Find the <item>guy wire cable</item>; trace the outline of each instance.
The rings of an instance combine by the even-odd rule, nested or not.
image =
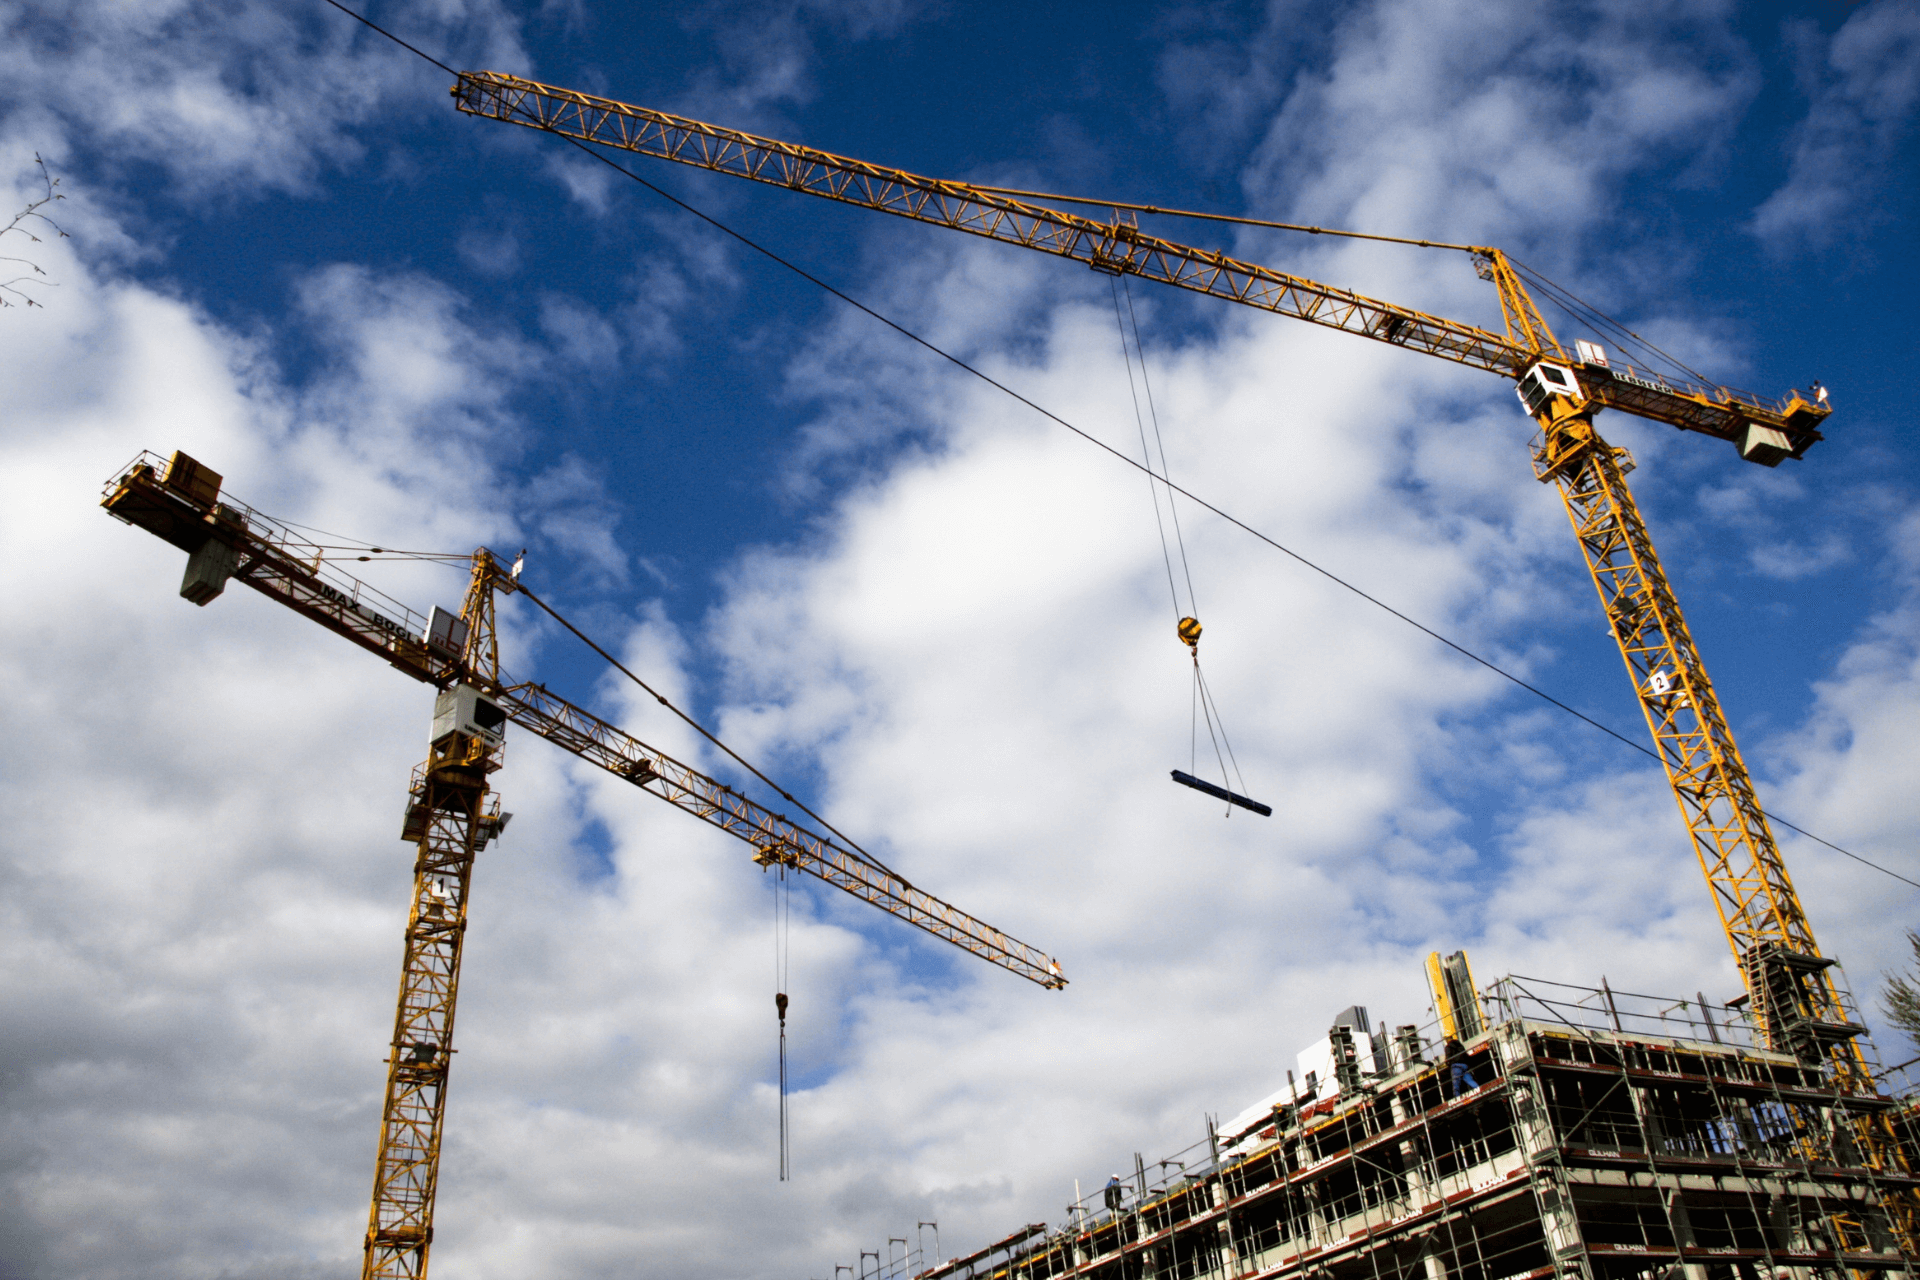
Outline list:
[[[1551,280],[1509,256],[1508,261],[1525,277],[1572,317],[1599,332],[1611,333],[1622,346],[1637,346],[1672,365],[1675,369],[1703,384],[1712,385],[1711,380],[1632,330]]]
[[[1123,275],[1120,279],[1125,296],[1128,319],[1132,325],[1134,349],[1137,356],[1160,465],[1160,475],[1170,477],[1171,473],[1167,459],[1155,401],[1152,391],[1143,344],[1131,295],[1130,282]],[[1188,592],[1189,614],[1198,617],[1197,594],[1194,589],[1189,560],[1171,486],[1169,479],[1168,508],[1174,529]]]
[[[1006,384],[680,198],[577,139],[555,133],[556,137],[744,246],[789,271],[1098,448],[1125,465],[1141,470],[1192,502],[1268,546],[1511,683],[1631,749],[1665,765],[1660,754],[1577,709],[1397,609],[1187,489],[1177,485]],[[1844,856],[1920,890],[1920,883],[1810,832],[1769,811],[1759,811],[1770,820]],[[323,2],[458,79],[460,73],[336,0]],[[1472,250],[1470,246],[1301,226],[1288,229],[1433,247]],[[900,877],[854,846],[874,866]],[[1224,221],[1256,221],[1213,215]],[[845,836],[802,807],[838,835]]]

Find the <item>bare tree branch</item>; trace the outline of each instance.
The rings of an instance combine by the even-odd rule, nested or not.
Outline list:
[[[57,191],[61,179],[53,178],[43,158],[37,152],[34,159],[41,173],[45,194],[20,210],[4,228],[0,228],[0,237],[10,234],[21,234],[33,243],[42,243],[40,236],[35,234],[33,228],[41,224],[61,238],[68,238],[68,234],[48,214],[41,212],[44,207],[66,197]],[[25,290],[35,287],[57,287],[57,283],[46,278],[46,272],[36,263],[27,258],[0,255],[0,263],[20,263],[32,270],[33,276],[22,275],[0,282],[0,308],[18,305],[12,298],[29,307],[44,306]]]

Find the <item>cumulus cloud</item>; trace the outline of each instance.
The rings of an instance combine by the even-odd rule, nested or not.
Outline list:
[[[1811,576],[1847,562],[1851,557],[1851,551],[1845,539],[1836,534],[1828,534],[1809,544],[1783,541],[1753,548],[1750,552],[1750,560],[1756,570],[1765,576],[1790,581]]]
[[[619,352],[619,338],[612,325],[596,310],[574,299],[555,294],[549,294],[541,300],[540,323],[561,360],[593,370],[603,371],[612,365]]]
[[[1387,233],[1502,245],[1548,266],[1578,246],[1580,235],[1617,206],[1623,174],[1693,159],[1728,136],[1738,111],[1757,89],[1756,69],[1710,5],[1675,7],[1660,14],[1595,5],[1549,11],[1516,2],[1478,11],[1466,6],[1385,3],[1357,11],[1335,28],[1325,68],[1303,77],[1274,116],[1246,183],[1254,200],[1284,216]]]
[[[852,41],[870,40],[899,32],[923,6],[911,0],[712,0],[686,10],[681,19],[687,27],[709,33],[715,42],[716,62],[695,75],[683,95],[686,112],[700,118],[732,121],[737,128],[761,129],[781,122],[785,108],[810,101],[816,91],[812,79],[817,33],[825,30]]]
[[[119,168],[135,162],[159,165],[182,192],[195,196],[314,191],[317,173],[363,153],[349,127],[399,103],[424,100],[436,89],[416,58],[330,9],[303,17],[285,9],[243,3],[122,5],[89,0],[0,6],[0,75],[9,130],[41,137],[41,145],[63,156],[69,146]],[[512,70],[526,67],[515,20],[496,4],[476,2],[412,8],[392,21],[399,34],[449,57]]]
[[[1047,903],[1043,938],[1077,979],[1066,1006],[1032,1008],[979,976],[964,1020],[889,1014],[894,1036],[986,1076],[882,1079],[873,1059],[850,1064],[808,1106],[876,1108],[930,1162],[872,1150],[871,1197],[900,1203],[869,1217],[869,1243],[923,1194],[983,1241],[1048,1210],[1119,1150],[1088,1104],[1169,1150],[1196,1137],[1202,1098],[1232,1106],[1268,1091],[1289,1054],[1349,999],[1397,1021],[1423,1017],[1417,960],[1428,947],[1472,946],[1483,968],[1726,999],[1740,984],[1663,778],[1555,719],[1516,713],[1504,687],[1201,516],[1187,526],[1208,633],[1202,648],[1251,786],[1277,818],[1219,820],[1164,775],[1188,764],[1189,697],[1142,482],[964,376],[903,357],[855,316],[816,337],[790,388],[821,403],[799,459],[804,475],[874,451],[883,459],[812,544],[746,559],[715,633],[731,657],[728,733],[776,757],[817,756],[853,829],[887,831],[907,867],[938,866],[956,895],[1003,924]],[[1286,96],[1248,185],[1278,214],[1351,210],[1345,221],[1386,230],[1556,244],[1601,226],[1631,174],[1685,169],[1723,141],[1757,84],[1751,60],[1707,7],[1656,24],[1612,9],[1554,23],[1535,15],[1384,5],[1358,11],[1332,35],[1333,64]],[[1176,476],[1419,617],[1485,645],[1513,644],[1515,667],[1546,658],[1526,638],[1574,618],[1576,640],[1595,644],[1588,587],[1553,497],[1526,472],[1523,425],[1497,388],[1339,337],[1230,314],[1201,339],[1149,341]],[[1132,420],[1113,322],[1098,287],[966,244],[925,254],[889,278],[888,311],[1074,422],[1125,448]],[[1476,284],[1384,251],[1317,246],[1313,274],[1471,315]],[[1826,936],[1841,937],[1871,896],[1823,863],[1810,876]],[[1011,1088],[1030,1100],[1023,1131],[972,1144],[964,1127]],[[1884,807],[1915,779],[1902,764],[1855,777]],[[1667,339],[1714,345],[1699,324],[1678,316]],[[1493,792],[1494,830],[1476,832],[1471,814]],[[1188,1053],[1227,1033],[1236,1053]],[[1812,573],[1808,557],[1763,568]]]
[[[1920,754],[1908,729],[1920,706],[1920,511],[1899,510],[1884,528],[1896,595],[1848,644],[1828,678],[1816,684],[1813,707],[1804,724],[1766,745],[1767,758],[1782,780],[1778,809],[1800,825],[1915,880],[1920,878],[1913,850],[1920,845],[1920,822],[1911,798],[1920,776]],[[1780,833],[1802,883],[1816,879],[1830,888],[1824,902],[1833,923],[1819,922],[1821,929],[1845,942],[1832,948],[1850,966],[1856,993],[1871,1013],[1881,971],[1906,963],[1897,897],[1889,898],[1886,878],[1837,852],[1788,830]]]

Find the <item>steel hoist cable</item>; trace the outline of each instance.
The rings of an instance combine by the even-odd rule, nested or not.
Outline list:
[[[1202,629],[1189,558],[1177,512],[1177,503],[1140,331],[1129,282],[1110,278],[1110,289],[1153,508],[1179,638],[1189,649],[1192,665],[1190,715],[1190,773],[1173,772],[1174,780],[1190,787],[1197,768],[1197,731],[1204,718],[1223,783],[1237,783],[1244,793],[1246,785],[1225,730],[1224,720],[1202,672],[1197,648]],[[1246,801],[1244,796],[1222,789],[1200,788],[1228,799],[1227,815],[1236,803],[1259,812],[1263,807]],[[1187,588],[1184,608],[1172,563],[1175,546],[1180,557],[1180,578]],[[1161,490],[1164,485],[1167,515],[1161,516]],[[1168,546],[1167,527],[1170,522],[1174,532],[1173,547]],[[1152,445],[1148,442],[1147,423],[1152,423]],[[1139,384],[1134,383],[1135,360],[1139,368]],[[1142,413],[1143,392],[1147,411]],[[1125,312],[1121,304],[1124,289]]]
[[[790,1180],[789,1084],[786,1022],[790,1002],[788,993],[791,922],[791,890],[785,862],[775,866],[776,877],[773,882],[775,1005],[779,1023],[778,1044],[778,1178],[782,1183]]]

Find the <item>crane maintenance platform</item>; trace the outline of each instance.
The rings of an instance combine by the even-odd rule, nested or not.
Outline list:
[[[1825,1067],[1758,1047],[1744,1010],[1507,976],[1486,989],[1451,1059],[1429,1060],[1430,1043],[1414,1025],[1373,1032],[1364,1009],[1349,1009],[1300,1061],[1307,1075],[1194,1147],[1154,1166],[1134,1157],[1135,1178],[1073,1205],[1058,1231],[1036,1224],[982,1251],[921,1272],[913,1280],[1484,1280],[1808,1280],[1911,1270],[1898,1227],[1920,1181],[1903,1169],[1875,1167],[1865,1129],[1884,1125],[1899,1105],[1891,1097],[1837,1089]]]

